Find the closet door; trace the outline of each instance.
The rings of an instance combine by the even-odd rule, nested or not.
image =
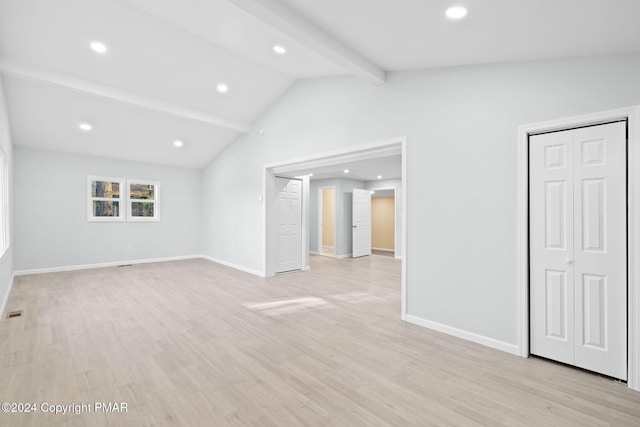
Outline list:
[[[530,353],[573,365],[575,344],[574,333],[574,312],[573,231],[574,227],[573,196],[573,143],[571,130],[539,135],[530,138],[530,165],[529,169],[530,203]]]
[[[531,353],[621,379],[626,379],[627,363],[626,194],[626,123],[621,122],[533,136],[530,140],[530,295]]]
[[[627,376],[627,256],[626,173],[626,124],[621,122],[611,124],[578,129],[574,130],[574,191],[575,219],[574,226],[575,330],[576,336],[575,365],[587,369],[625,380]]]

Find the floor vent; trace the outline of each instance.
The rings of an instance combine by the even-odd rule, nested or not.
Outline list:
[[[20,317],[22,316],[23,312],[24,311],[20,310],[18,311],[12,311],[7,314],[6,318],[9,319]]]
[[[119,265],[117,266],[118,268],[125,267],[129,267],[133,265],[131,264],[128,264],[124,265]]]

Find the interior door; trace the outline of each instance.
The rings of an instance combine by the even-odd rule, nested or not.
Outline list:
[[[531,353],[621,379],[627,378],[627,333],[626,154],[626,122],[620,122],[532,136],[529,145],[530,163],[530,329]]]
[[[277,222],[277,232],[276,273],[302,269],[302,229],[301,225],[302,215],[301,198],[302,186],[302,180],[276,177],[276,187],[278,192],[277,201],[277,210],[276,214]]]
[[[353,230],[352,237],[352,254],[353,258],[369,255],[371,254],[371,195],[370,190],[354,189],[352,201],[352,226]]]

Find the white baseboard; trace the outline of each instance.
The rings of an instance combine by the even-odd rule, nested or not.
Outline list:
[[[334,246],[323,246],[323,250],[334,250]]]
[[[402,260],[402,256],[396,255],[395,254],[394,259],[398,260]]]
[[[14,274],[16,276],[57,272],[70,271],[88,269],[110,267],[125,265],[151,263],[173,261],[200,258],[204,257],[201,255],[190,255],[186,256],[182,256],[158,258],[151,259],[129,260],[114,262],[99,263],[70,266],[66,266],[46,268],[25,270],[15,271]]]
[[[251,274],[261,277],[266,277],[265,273],[257,270],[245,267],[219,259],[205,255],[201,255],[200,257],[219,264],[245,272]]]
[[[11,292],[16,274],[14,273],[11,278],[9,285],[0,307],[0,320],[4,319],[6,307],[7,305],[9,296]]]
[[[388,252],[395,252],[395,249],[393,249],[381,248],[373,247],[370,249],[374,250]]]
[[[350,258],[352,257],[352,255],[350,252],[349,254],[339,255],[335,255],[336,260],[337,259],[341,259]]]
[[[519,355],[519,349],[517,345],[505,342],[464,330],[428,320],[415,316],[407,314],[403,320],[421,326],[476,343],[499,350],[516,355]]]
[[[314,251],[309,251],[309,255],[322,255],[321,253]]]
[[[202,258],[223,265],[261,277],[265,277],[264,273],[253,269],[248,268],[205,255],[197,254],[199,255],[193,255],[159,258],[135,260],[130,260],[115,262],[100,263],[46,268],[15,271],[14,276],[70,271],[88,269],[110,267],[125,265],[150,263],[182,260]]]

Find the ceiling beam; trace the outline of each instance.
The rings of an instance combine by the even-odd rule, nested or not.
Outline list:
[[[231,3],[242,9],[261,21],[319,54],[331,60],[348,71],[375,84],[381,84],[385,82],[385,71],[362,56],[296,12],[276,0],[227,0]]]
[[[242,133],[251,132],[251,124],[222,117],[205,112],[127,91],[120,90],[109,86],[72,76],[32,66],[21,61],[6,57],[0,57],[0,72],[6,75],[35,80],[70,89],[80,92],[150,109],[180,117],[210,124],[222,128]]]

